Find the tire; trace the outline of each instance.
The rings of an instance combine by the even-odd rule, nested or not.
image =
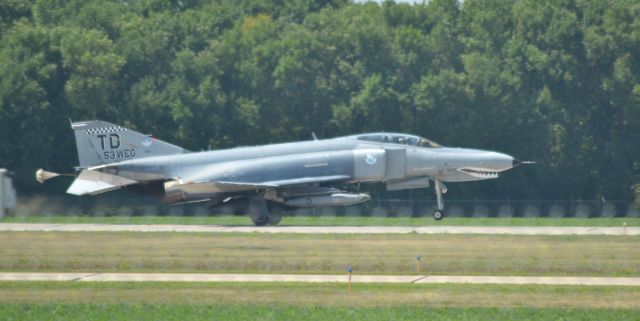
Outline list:
[[[439,210],[436,210],[433,214],[433,218],[436,220],[441,220],[444,216],[443,211]]]
[[[275,214],[271,214],[271,215],[267,220],[267,224],[273,226],[278,225],[280,222],[283,216]]]
[[[269,225],[269,217],[263,216],[257,216],[259,217],[252,218],[254,225],[259,226],[266,226],[268,223]]]

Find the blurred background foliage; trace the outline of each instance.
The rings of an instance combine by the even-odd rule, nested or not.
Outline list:
[[[311,131],[324,138],[369,131],[403,131],[425,136],[445,145],[493,149],[541,163],[535,166],[515,170],[496,181],[462,184],[450,189],[456,198],[517,199],[640,199],[640,8],[639,1],[553,0],[432,0],[422,4],[355,3],[345,0],[305,0],[283,1],[249,0],[133,0],[4,0],[0,4],[0,166],[13,170],[20,194],[63,193],[59,185],[39,186],[32,177],[36,167],[68,172],[78,161],[69,120],[104,119],[166,140],[192,150],[211,149],[309,139]]]

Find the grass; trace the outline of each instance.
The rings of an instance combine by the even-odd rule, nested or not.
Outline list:
[[[460,308],[486,307],[497,308],[566,308],[575,309],[640,309],[640,287],[613,287],[510,285],[420,284],[354,284],[351,295],[347,293],[346,285],[331,283],[316,284],[284,283],[182,283],[156,282],[144,283],[118,282],[0,282],[0,303],[8,304],[124,304],[229,305],[265,306],[282,305],[293,307],[370,308],[383,307]]]
[[[39,272],[56,271],[107,272],[183,272],[206,273],[284,273],[329,274],[343,273],[347,266],[352,266],[357,274],[439,274],[575,276],[640,276],[640,236],[518,236],[496,235],[422,235],[418,234],[346,235],[233,233],[150,233],[116,232],[0,232],[0,243],[4,247],[0,256],[0,271]],[[421,271],[416,273],[416,255],[421,255]]]
[[[398,320],[471,321],[485,320],[500,321],[535,321],[544,320],[583,321],[637,321],[639,310],[583,309],[542,309],[520,308],[437,308],[403,307],[382,308],[378,307],[355,308],[310,307],[293,307],[284,305],[266,306],[253,304],[237,305],[142,304],[40,304],[36,305],[14,304],[0,304],[0,318],[7,321],[65,321],[86,320],[103,321],[120,320],[151,321],[164,320],[168,321],[223,320],[233,321],[240,320],[262,321],[285,320],[307,321],[350,320],[358,321],[383,320],[393,321]]]
[[[413,218],[409,217],[367,217],[359,216],[355,217],[327,216],[294,216],[283,218],[281,225],[342,226],[459,226],[581,226],[590,227],[597,226],[620,227],[625,223],[630,227],[640,226],[640,218],[633,217],[615,218],[466,218],[454,217],[446,218],[441,221],[436,221],[430,217]],[[24,215],[22,216],[7,216],[0,219],[0,223],[85,223],[108,224],[194,224],[217,225],[253,225],[248,217],[228,215],[218,216],[82,216],[52,215],[54,216]]]
[[[556,275],[640,276],[640,236],[511,236],[455,235],[316,235],[267,234],[109,233],[0,232],[0,243],[4,247],[0,256],[0,271],[126,271],[280,273],[341,273],[348,264],[361,274],[415,274],[415,255],[422,255],[422,274]],[[353,293],[348,295],[344,284],[252,283],[4,282],[0,282],[0,320],[14,321],[83,320],[343,320],[495,320],[499,321],[574,320],[632,321],[640,316],[640,287],[545,286],[442,284],[354,284]],[[624,221],[629,226],[640,226],[640,218],[604,218],[590,219],[568,218],[447,218],[439,223],[429,218],[337,217],[287,217],[282,220],[285,225],[379,225],[402,226],[446,225],[503,226],[621,226]],[[113,217],[27,216],[1,218],[0,223],[209,224],[250,225],[249,218],[240,216],[188,217],[171,216]]]
[[[640,313],[640,287],[532,286],[465,285],[371,284],[354,284],[353,293],[347,294],[344,284],[245,283],[200,283],[52,282],[0,282],[0,319],[10,321],[134,320],[138,321],[153,320],[266,320],[434,320],[438,321],[471,320],[519,321],[560,320],[626,321],[637,320]]]

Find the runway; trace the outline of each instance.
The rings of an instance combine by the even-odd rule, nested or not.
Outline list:
[[[64,281],[95,282],[293,282],[316,283],[348,283],[348,275],[312,275],[290,274],[198,274],[176,273],[0,273],[0,281]],[[640,286],[640,278],[606,277],[543,277],[481,276],[440,275],[436,276],[404,275],[355,275],[352,276],[352,283],[378,283],[433,284],[453,283],[458,284],[492,284],[515,285],[570,285],[593,286]]]
[[[265,227],[247,226],[201,225],[145,224],[57,224],[35,223],[0,223],[0,231],[44,231],[67,232],[188,232],[211,233],[282,233],[305,234],[407,234],[411,233],[422,234],[492,234],[515,235],[640,235],[640,227],[556,227],[540,226],[526,227],[522,226],[506,227],[480,226],[435,226],[413,227],[391,226],[269,226]]]

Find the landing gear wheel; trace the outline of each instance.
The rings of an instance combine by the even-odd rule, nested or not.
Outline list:
[[[274,226],[279,224],[282,218],[282,216],[274,214],[270,214],[272,215],[268,218],[267,223],[269,225]]]
[[[436,210],[433,214],[433,218],[436,220],[441,220],[444,216],[443,211],[439,210]]]
[[[269,214],[268,223],[266,224],[274,226],[279,224],[282,219],[283,213],[284,215],[285,208],[283,205],[275,202],[269,201],[267,201],[267,207]]]

